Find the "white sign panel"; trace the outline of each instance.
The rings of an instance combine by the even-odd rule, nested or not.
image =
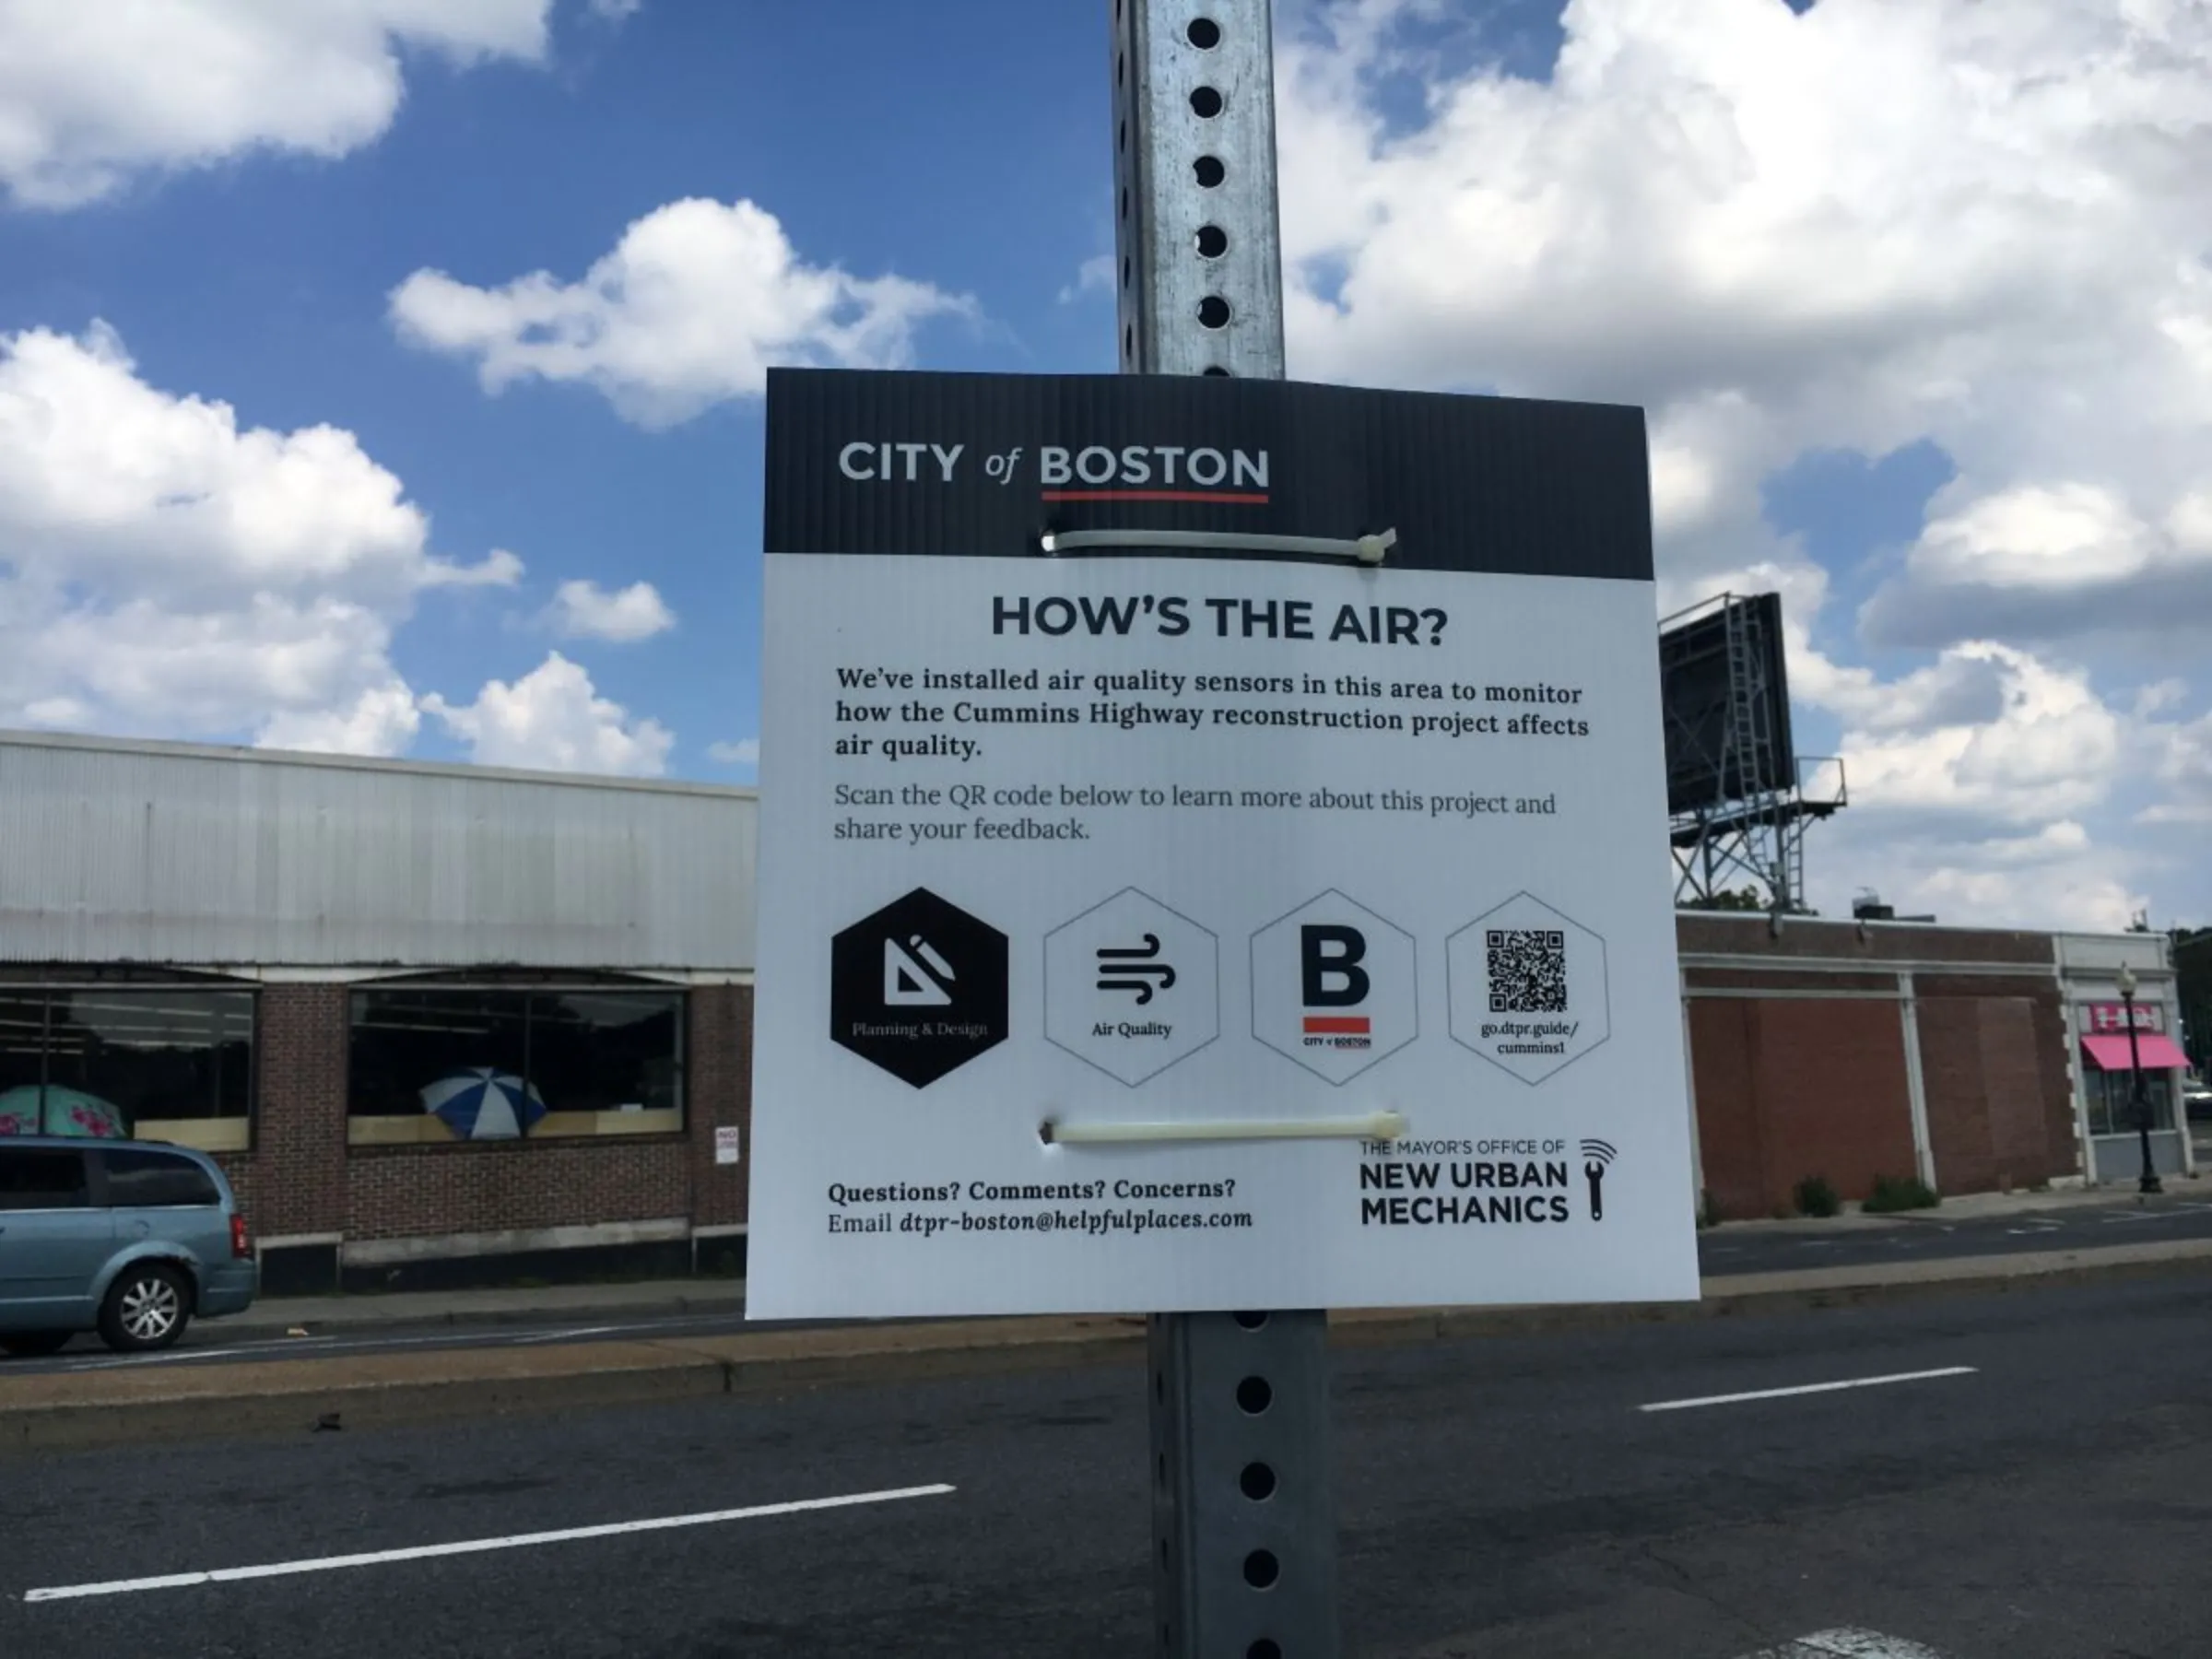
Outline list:
[[[1235,382],[792,372],[771,377],[758,995],[748,1311],[765,1318],[1666,1299],[1697,1294],[1688,1118],[1669,884],[1642,425],[1636,411]],[[1239,556],[1253,536],[1352,537],[1395,530],[1385,562]],[[1232,546],[1043,553],[1041,535],[1104,528],[1208,533]],[[1343,1130],[1394,1112],[1396,1134]]]
[[[741,1160],[741,1132],[737,1126],[724,1125],[715,1127],[713,1140],[714,1161],[718,1165],[735,1165]]]

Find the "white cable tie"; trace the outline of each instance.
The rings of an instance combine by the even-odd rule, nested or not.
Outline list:
[[[1181,1122],[1066,1124],[1048,1118],[1040,1124],[1039,1136],[1046,1144],[1135,1144],[1199,1141],[1246,1141],[1311,1139],[1397,1139],[1405,1134],[1408,1122],[1401,1112],[1385,1111],[1362,1116],[1324,1119],[1223,1120]]]
[[[1353,539],[1268,535],[1235,532],[1108,529],[1047,533],[1041,537],[1041,547],[1046,555],[1099,549],[1155,547],[1285,554],[1307,554],[1349,559],[1369,566],[1379,565],[1397,541],[1397,532],[1392,528]]]

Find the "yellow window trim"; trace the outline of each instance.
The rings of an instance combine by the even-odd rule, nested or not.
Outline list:
[[[251,1121],[241,1116],[233,1118],[172,1120],[139,1119],[133,1126],[133,1137],[144,1141],[158,1141],[208,1152],[243,1152],[251,1149]]]

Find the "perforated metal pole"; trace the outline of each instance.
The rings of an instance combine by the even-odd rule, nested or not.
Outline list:
[[[1155,1633],[1158,1653],[1174,1659],[1335,1659],[1340,1651],[1335,1593],[1335,1530],[1331,1482],[1325,1314],[1318,1311],[1154,1315],[1150,1321],[1151,1468],[1155,1522]],[[1112,63],[1120,365],[1123,371],[1282,378],[1285,371],[1270,0],[1107,0],[1113,12]]]

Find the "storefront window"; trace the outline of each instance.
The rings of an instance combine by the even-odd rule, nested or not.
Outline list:
[[[606,990],[512,990],[468,987],[410,987],[358,991],[351,997],[348,1136],[355,1144],[401,1144],[461,1140],[669,1133],[682,1128],[683,996],[676,992]]]
[[[0,992],[0,1134],[36,1133],[43,1071],[44,995],[40,992]]]
[[[165,1140],[209,1150],[242,1150],[249,1145],[253,1075],[254,1002],[253,993],[191,989],[83,987],[0,993],[0,1134],[45,1134]]]
[[[2093,1068],[2088,1071],[2088,1112],[2091,1135],[2133,1134],[2138,1132],[2139,1121],[2133,1100],[2134,1074],[2127,1071],[2100,1071]],[[2151,1128],[2158,1133],[2172,1127],[2171,1077],[2165,1071],[2145,1071],[2143,1090],[2149,1103]]]
[[[526,997],[521,993],[405,990],[354,993],[352,999],[348,1112],[355,1116],[390,1116],[419,1121],[427,1112],[422,1089],[437,1081],[481,1067],[519,1077],[526,1075]]]

